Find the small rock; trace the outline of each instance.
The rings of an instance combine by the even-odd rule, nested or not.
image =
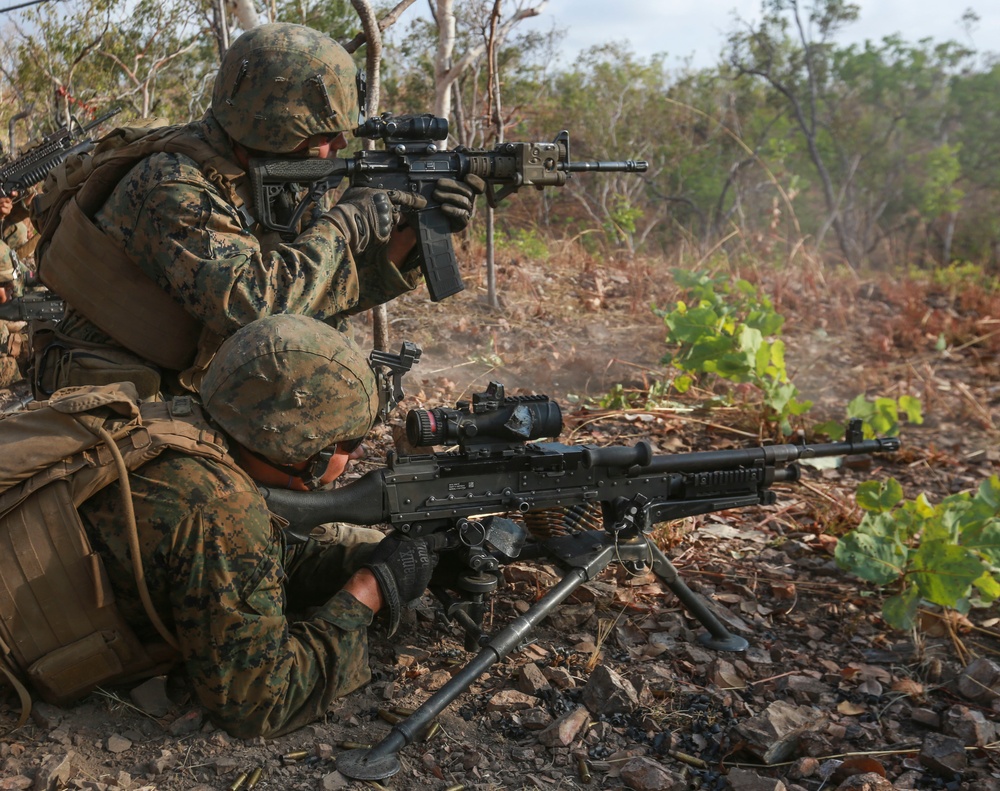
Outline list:
[[[931,709],[920,707],[916,707],[911,710],[910,716],[912,720],[919,724],[934,730],[939,730],[941,726],[941,719],[939,715]]]
[[[71,751],[64,754],[51,756],[44,761],[36,773],[33,786],[33,791],[53,791],[57,788],[65,787],[73,773],[72,760],[75,754]]]
[[[590,711],[609,715],[619,713],[630,713],[635,710],[639,703],[637,693],[633,685],[607,666],[600,665],[592,673],[582,693],[582,701]]]
[[[520,713],[519,717],[521,726],[527,730],[532,731],[541,730],[551,724],[553,719],[546,709],[536,707],[527,710]]]
[[[817,704],[823,696],[833,694],[833,690],[831,686],[815,678],[804,675],[795,675],[781,679],[777,687],[778,689],[787,691],[795,702],[801,705],[812,704]]]
[[[836,791],[894,791],[895,787],[891,782],[877,773],[873,773],[856,774],[847,778],[837,787]]]
[[[175,706],[167,694],[167,681],[165,676],[158,676],[149,679],[130,690],[130,697],[133,703],[140,709],[151,716],[157,718],[163,717]]]
[[[347,787],[351,781],[338,771],[335,771],[324,776],[321,780],[319,786],[320,791],[338,791]]]
[[[996,727],[994,723],[986,719],[979,710],[971,710],[966,706],[954,705],[945,713],[944,732],[961,740],[965,746],[984,746],[993,742],[996,736]]]
[[[61,722],[65,715],[65,711],[53,705],[40,701],[32,702],[31,713],[31,718],[39,727],[45,730],[50,730],[56,728]]]
[[[809,707],[795,706],[784,701],[779,700],[770,704],[765,711],[737,725],[737,731],[747,740],[747,749],[757,755],[768,765],[788,760],[794,753],[800,738],[805,732],[818,730],[821,722],[825,717],[823,713]]]
[[[1000,665],[986,658],[978,658],[967,666],[957,680],[957,691],[966,698],[973,701],[990,701],[997,697],[1000,692]]]
[[[795,761],[790,771],[790,776],[794,779],[798,779],[809,778],[816,774],[820,767],[820,763],[818,759],[810,756],[806,756]]]
[[[732,788],[741,791],[787,791],[784,783],[780,780],[761,776],[751,771],[737,767],[733,767],[727,776]]]
[[[531,708],[536,706],[538,702],[537,698],[516,690],[502,690],[493,696],[487,704],[487,711],[500,711],[505,712],[523,710]]]
[[[402,667],[409,667],[426,661],[430,655],[426,650],[410,646],[397,649],[396,658],[397,664]]]
[[[745,679],[741,675],[737,668],[733,663],[721,658],[715,658],[709,666],[708,671],[708,677],[710,682],[721,689],[743,689],[746,685]]]
[[[576,681],[565,667],[545,667],[542,671],[545,678],[554,686],[559,689],[568,689],[576,687]]]
[[[170,724],[169,729],[170,734],[175,737],[179,737],[191,734],[197,732],[202,727],[203,721],[203,712],[199,709],[194,709],[177,718]]]
[[[159,757],[149,762],[148,767],[151,772],[155,774],[162,774],[175,767],[177,763],[177,758],[174,754],[167,750],[162,750]]]
[[[22,775],[18,775],[5,778],[0,778],[0,791],[26,791],[31,788],[34,782],[32,778]]]
[[[537,697],[543,693],[551,689],[551,685],[537,665],[534,663],[528,663],[520,668],[518,679],[518,689],[523,693]]]
[[[633,791],[681,791],[687,787],[685,781],[680,777],[674,774],[657,762],[647,757],[635,757],[630,759],[621,767],[620,776]]]
[[[120,754],[128,750],[132,747],[132,742],[128,739],[118,734],[114,734],[107,738],[106,749],[115,754]]]
[[[586,707],[582,706],[560,717],[539,733],[539,742],[550,747],[567,747],[574,741],[590,720],[590,714]]]
[[[595,615],[596,609],[594,602],[577,605],[566,605],[556,608],[548,617],[548,624],[554,629],[565,634],[580,628]]]
[[[429,691],[437,691],[451,680],[451,674],[444,670],[439,670],[424,674],[419,678],[418,685],[423,689]]]
[[[941,776],[949,778],[956,773],[962,772],[966,767],[968,762],[963,742],[954,737],[936,733],[930,733],[925,736],[919,755],[920,763],[931,771]]]

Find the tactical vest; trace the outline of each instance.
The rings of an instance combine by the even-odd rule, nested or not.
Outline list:
[[[170,371],[184,371],[197,362],[200,339],[213,353],[220,339],[203,336],[203,325],[151,279],[122,248],[96,225],[92,219],[127,173],[144,158],[162,152],[181,154],[196,162],[206,177],[238,211],[245,207],[246,172],[184,127],[119,128],[100,140],[92,151],[69,159],[47,177],[44,190],[34,206],[36,224],[41,228],[36,254],[40,281],[70,302],[82,315],[125,348],[142,358]]]
[[[77,507],[112,482],[122,481],[123,498],[130,498],[127,474],[169,449],[210,459],[244,475],[227,453],[224,437],[208,425],[197,403],[185,396],[164,402],[141,403],[130,382],[110,386],[69,388],[59,391],[50,401],[31,405],[28,410],[0,417],[4,453],[0,458],[0,671],[12,682],[22,698],[22,724],[31,705],[25,683],[43,699],[59,706],[83,696],[100,684],[157,675],[179,658],[172,635],[164,632],[164,643],[142,643],[119,613],[101,557],[92,549]],[[154,624],[160,623],[145,590],[140,560],[135,572],[146,610]]]

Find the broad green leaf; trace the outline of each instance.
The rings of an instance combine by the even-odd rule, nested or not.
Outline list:
[[[903,593],[890,597],[884,602],[882,614],[885,621],[891,626],[899,630],[908,631],[912,628],[915,622],[921,597],[916,587],[911,585]]]
[[[836,547],[835,558],[839,566],[864,579],[882,586],[897,580],[902,574],[907,560],[907,550],[899,542],[889,539],[884,535],[863,531],[860,527],[841,538]],[[877,515],[874,520],[884,519],[887,515]]]
[[[897,479],[891,478],[883,482],[875,481],[866,481],[859,485],[856,494],[856,501],[861,508],[867,511],[882,513],[890,510],[903,499],[903,490]]]
[[[899,398],[899,408],[905,413],[907,421],[915,425],[919,425],[923,423],[922,410],[922,405],[921,400],[912,396],[904,395]]]
[[[919,589],[921,596],[936,604],[947,607],[956,607],[961,599],[967,596],[973,582],[980,578],[985,568],[981,560],[965,548],[945,541],[922,541],[920,545],[910,556],[913,572],[910,578]]]
[[[1000,583],[993,573],[986,571],[972,584],[980,591],[980,596],[985,604],[991,603],[998,598],[1000,598]]]
[[[679,375],[673,379],[673,386],[679,394],[683,394],[687,392],[693,383],[693,377],[686,375]]]

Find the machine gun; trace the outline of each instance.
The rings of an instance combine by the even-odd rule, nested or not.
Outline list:
[[[73,128],[64,126],[18,157],[0,166],[0,196],[9,196],[15,193],[23,196],[26,190],[45,179],[49,172],[73,154],[86,152],[96,144],[87,137],[88,133],[119,113],[122,108],[117,108],[84,125],[74,122]]]
[[[653,572],[709,631],[698,640],[716,650],[744,651],[748,641],[729,632],[707,605],[685,583],[649,534],[657,523],[728,509],[775,503],[772,483],[798,481],[801,472],[795,460],[899,450],[896,438],[863,439],[860,419],[850,424],[845,441],[810,445],[782,444],[735,450],[654,455],[648,441],[627,448],[533,442],[559,435],[563,422],[558,405],[543,396],[506,397],[503,386],[493,381],[485,391],[451,409],[411,410],[406,419],[407,438],[413,446],[454,446],[452,451],[404,456],[389,455],[386,468],[372,471],[349,485],[327,492],[300,493],[283,490],[263,490],[271,511],[288,520],[292,536],[304,537],[314,526],[334,520],[365,525],[389,523],[400,536],[430,536],[445,561],[462,569],[444,584],[430,586],[449,616],[466,630],[466,649],[479,648],[479,654],[374,748],[349,751],[338,756],[337,768],[354,779],[379,780],[400,771],[398,752],[419,736],[437,715],[494,664],[520,645],[526,634],[581,585],[615,562],[635,573]],[[515,559],[543,558],[561,567],[564,576],[531,609],[491,637],[481,630],[487,596],[499,585],[500,566]]]
[[[393,116],[387,114],[367,121],[354,131],[356,137],[383,140],[385,149],[357,151],[352,159],[310,159],[292,160],[252,159],[249,166],[257,218],[268,229],[293,236],[307,208],[347,177],[350,185],[419,194],[428,200],[427,206],[407,218],[417,233],[419,259],[431,299],[436,302],[465,289],[454,254],[448,221],[433,198],[436,181],[446,178],[459,180],[472,173],[486,181],[486,198],[491,207],[522,187],[563,186],[574,172],[645,172],[649,167],[646,161],[571,161],[568,131],[561,131],[553,142],[504,142],[489,150],[440,150],[437,142],[448,137],[448,120],[428,114]],[[295,193],[305,186],[309,193],[296,203]]]

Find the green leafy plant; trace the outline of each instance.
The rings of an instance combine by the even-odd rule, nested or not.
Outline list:
[[[541,237],[535,229],[527,228],[516,228],[497,235],[496,243],[499,249],[509,251],[530,260],[545,261],[549,259],[549,249],[546,240]]]
[[[675,378],[674,387],[681,393],[686,392],[697,374],[711,374],[732,382],[753,384],[760,392],[765,419],[777,423],[785,434],[791,433],[790,418],[805,413],[813,402],[797,400],[798,391],[787,376],[784,342],[778,337],[785,318],[776,312],[770,299],[748,281],[720,275],[715,277],[674,270],[675,281],[686,290],[687,300],[678,301],[673,311],[656,310],[668,328],[667,343],[676,344],[676,350],[662,360],[689,374]]]
[[[904,500],[902,487],[894,478],[884,482],[869,481],[860,485],[856,496],[859,506],[866,512],[859,526],[839,540],[835,553],[837,564],[860,578],[896,590],[883,604],[883,617],[888,624],[899,629],[911,629],[915,623],[920,602],[925,601],[965,613],[977,602],[988,604],[1000,596],[1000,582],[997,577],[1000,560],[1000,477],[993,476],[981,484],[975,495],[965,492],[947,497],[935,506],[922,494],[910,501]]]
[[[898,399],[880,397],[870,400],[861,393],[847,405],[847,419],[858,418],[862,419],[864,436],[870,438],[877,436],[898,436],[901,428],[901,418],[912,424],[918,425],[923,423],[922,406],[920,399],[910,396],[902,396]],[[832,438],[844,437],[847,422],[829,421],[813,427],[815,432],[825,434]]]

